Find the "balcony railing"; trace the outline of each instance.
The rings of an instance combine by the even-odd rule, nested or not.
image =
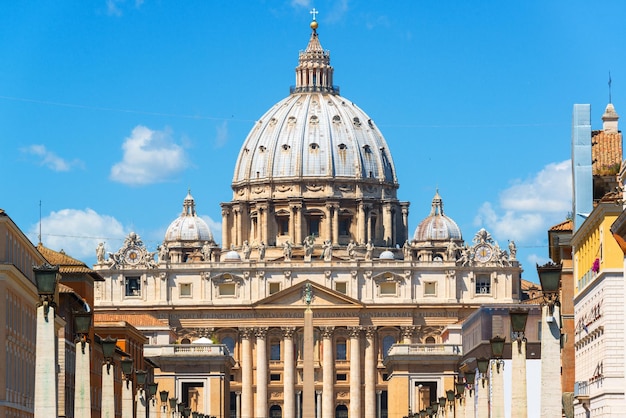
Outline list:
[[[172,344],[168,345],[146,345],[144,349],[146,357],[167,356],[230,356],[230,353],[226,345],[218,344]]]
[[[387,356],[417,355],[423,354],[426,355],[462,355],[462,349],[461,345],[453,344],[395,344],[388,350]]]

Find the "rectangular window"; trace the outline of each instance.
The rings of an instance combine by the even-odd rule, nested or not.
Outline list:
[[[314,218],[309,220],[309,235],[318,236],[319,236],[319,232],[320,220],[316,218]]]
[[[479,274],[476,278],[476,286],[475,291],[477,295],[480,294],[491,294],[491,279],[489,275],[485,274]]]
[[[278,361],[281,360],[280,343],[279,341],[272,341],[272,342],[270,346],[270,360],[274,361]]]
[[[126,277],[126,296],[140,296],[141,292],[140,279],[140,277]]]
[[[349,236],[350,220],[349,218],[344,218],[339,220],[339,235],[342,236]]]
[[[336,282],[335,285],[335,290],[340,293],[347,294],[347,283],[345,282]]]
[[[191,297],[192,295],[191,283],[183,283],[181,284],[180,285],[180,296],[183,297]]]
[[[236,287],[235,283],[224,283],[219,285],[219,295],[222,296],[227,296],[225,297],[231,296],[231,297],[236,295]]]
[[[347,374],[343,373],[338,373],[336,376],[336,380],[339,381],[347,381]]]
[[[436,296],[436,282],[425,282],[424,285],[424,295],[427,296]]]
[[[278,234],[281,235],[289,235],[289,218],[287,217],[282,216],[282,217],[277,218],[278,230]]]
[[[270,374],[270,381],[274,382],[278,382],[281,381],[281,374]]]
[[[341,340],[336,342],[336,359],[339,360],[347,360],[346,342],[345,340]]]
[[[384,283],[380,283],[380,295],[383,296],[395,296],[396,294],[396,283],[394,282],[382,282]]]
[[[269,283],[269,295],[277,293],[280,291],[280,283]]]

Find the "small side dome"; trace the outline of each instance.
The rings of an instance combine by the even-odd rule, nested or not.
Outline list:
[[[394,260],[395,258],[394,254],[393,252],[389,250],[385,250],[379,255],[379,259],[384,260]]]
[[[236,251],[232,250],[230,251],[228,251],[224,256],[222,260],[225,261],[241,261],[241,257],[240,256]]]
[[[189,191],[183,202],[183,211],[181,215],[171,223],[167,229],[165,236],[165,242],[169,243],[174,242],[188,241],[197,242],[214,242],[213,236],[207,224],[204,220],[197,216],[195,208],[195,202]]]
[[[460,229],[454,220],[444,215],[442,200],[437,190],[432,202],[432,208],[429,216],[422,221],[415,230],[414,237],[414,241],[439,241],[462,240],[462,235]]]

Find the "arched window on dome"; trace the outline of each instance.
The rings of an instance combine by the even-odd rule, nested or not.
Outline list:
[[[361,127],[361,123],[358,117],[354,117],[353,119],[353,123],[355,127]]]
[[[435,344],[436,341],[434,337],[430,336],[425,339],[425,344]]]
[[[369,154],[373,153],[372,152],[371,147],[368,145],[364,145],[363,148],[364,153]]]
[[[335,115],[334,117],[333,115],[332,122],[337,124],[341,122],[341,119],[339,115]]]

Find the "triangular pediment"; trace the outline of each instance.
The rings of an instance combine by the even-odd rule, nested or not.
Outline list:
[[[313,297],[310,306],[314,309],[317,307],[333,307],[356,308],[362,308],[363,304],[359,301],[333,290],[307,280],[296,284],[290,287],[258,301],[254,306],[258,308],[269,307],[304,307],[307,305],[304,297],[304,290],[307,283],[309,283],[311,287]]]

